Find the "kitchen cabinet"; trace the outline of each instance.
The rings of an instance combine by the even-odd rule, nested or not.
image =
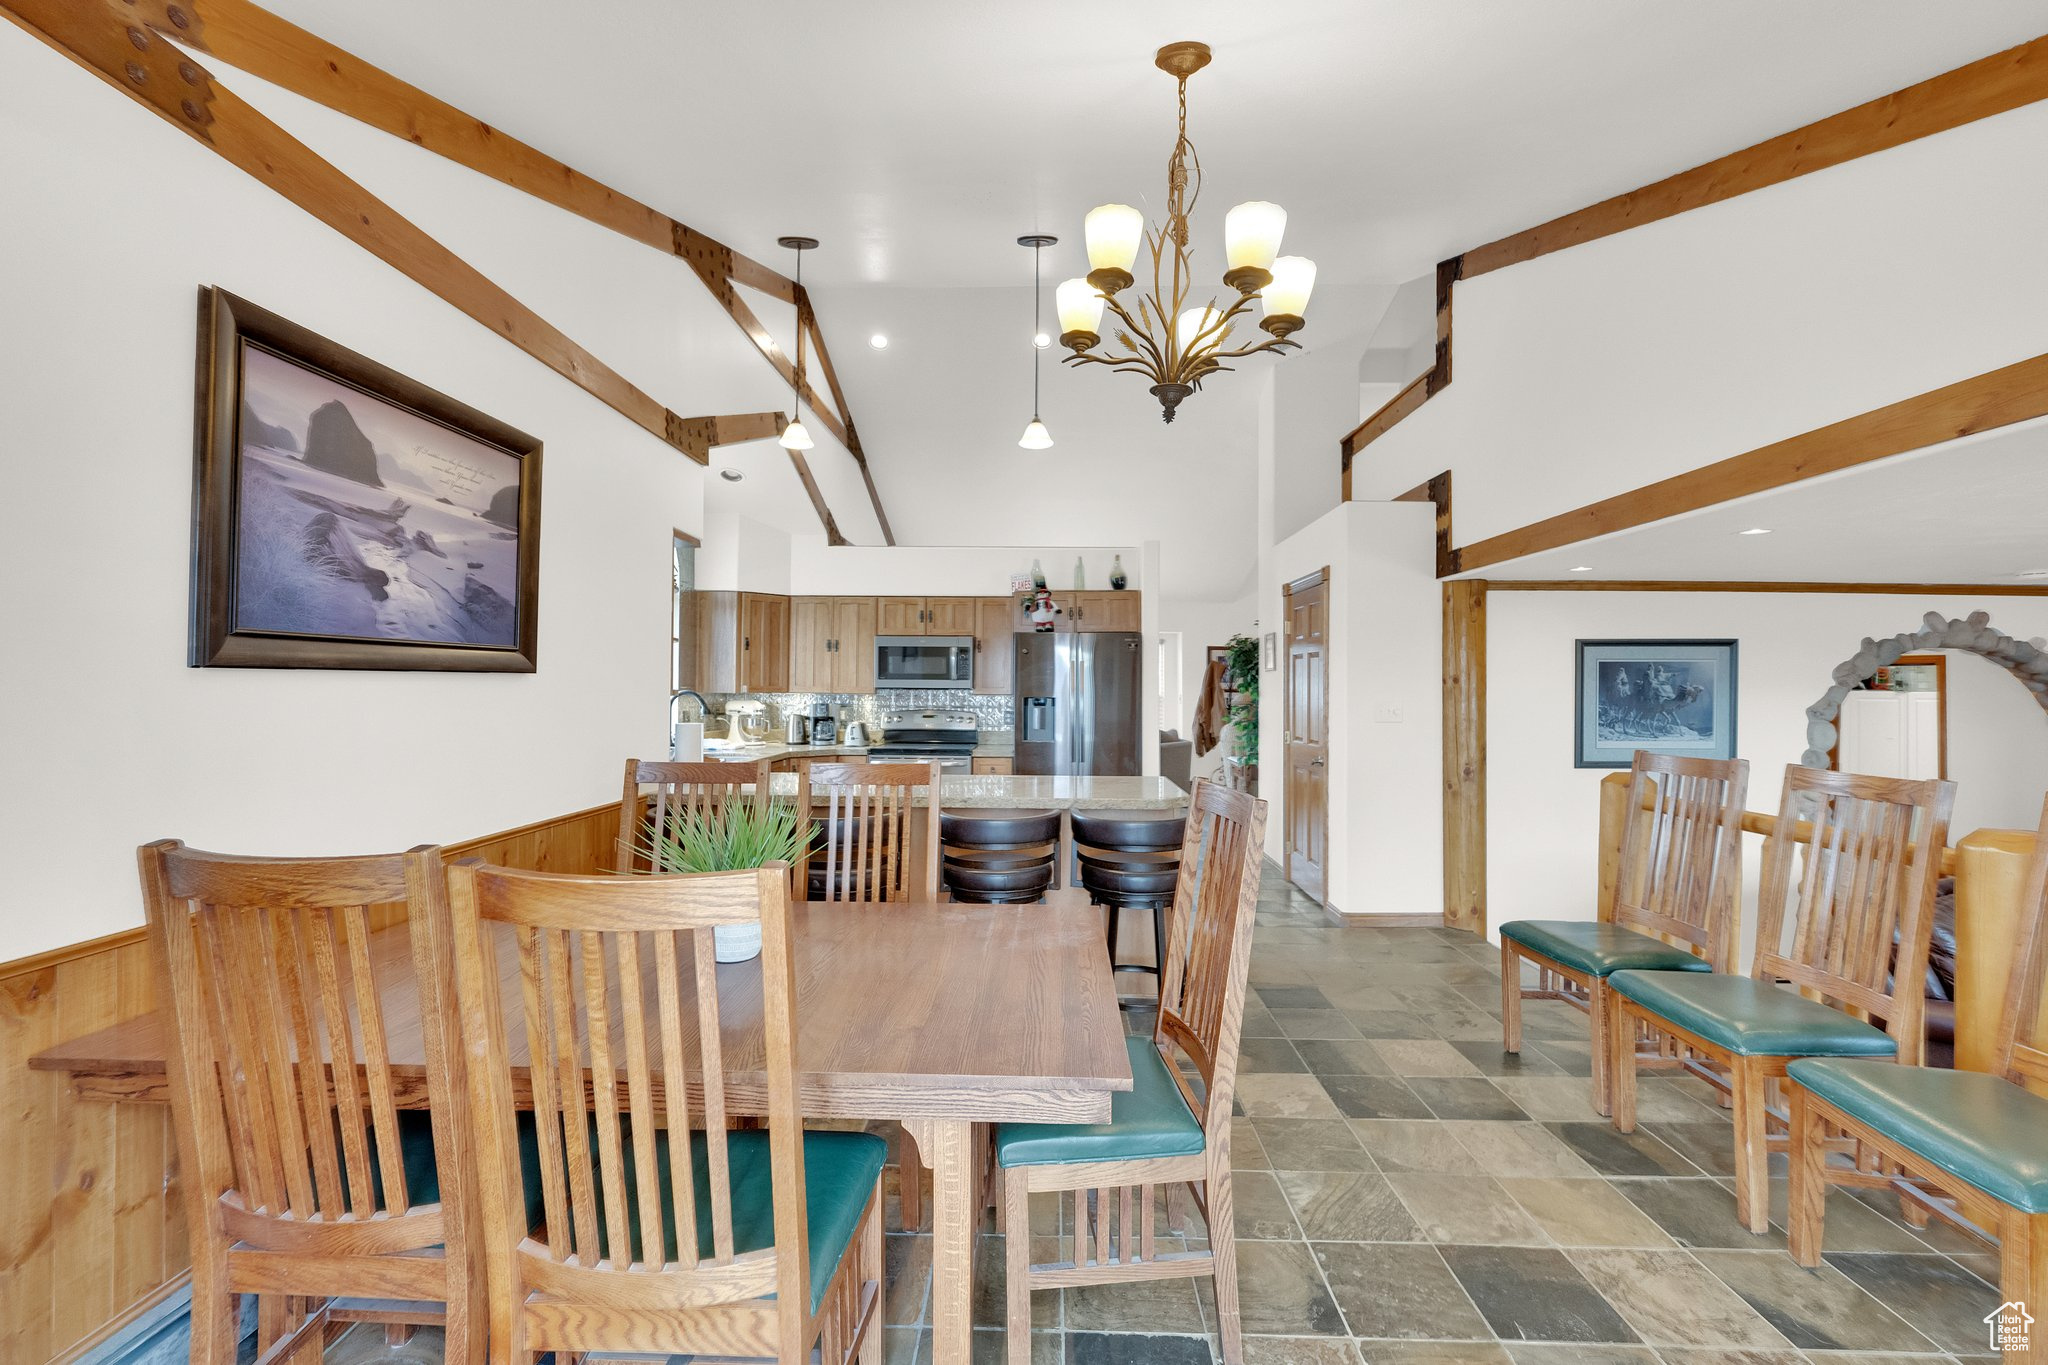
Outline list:
[[[740,692],[784,692],[790,689],[790,599],[780,594],[738,593],[739,636],[736,686],[733,690]]]
[[[732,693],[739,690],[739,593],[732,591],[698,590],[693,593],[693,611],[696,633],[696,676],[685,683],[703,693]]]
[[[801,693],[849,694],[873,691],[874,639],[876,632],[876,601],[871,598],[801,597],[790,599],[789,690]]]
[[[974,691],[981,694],[1008,695],[1013,691],[1015,658],[1012,636],[1018,629],[1028,629],[1028,619],[1021,610],[1014,596],[974,598],[975,609],[972,633],[975,639]]]
[[[976,757],[971,760],[971,772],[975,775],[1012,775],[1014,760],[1008,757]]]
[[[969,635],[973,633],[977,597],[888,597],[877,599],[878,616],[877,633],[882,635],[913,636]]]
[[[1075,630],[1096,631],[1136,631],[1141,629],[1141,594],[1133,591],[1077,591],[1069,594],[1063,605],[1067,618]]]

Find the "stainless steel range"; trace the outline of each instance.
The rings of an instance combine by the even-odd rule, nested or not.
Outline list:
[[[924,710],[884,713],[883,720],[884,733],[881,741],[867,751],[870,762],[923,762],[937,760],[945,774],[966,774],[971,772],[971,757],[978,741],[977,717],[972,711]]]

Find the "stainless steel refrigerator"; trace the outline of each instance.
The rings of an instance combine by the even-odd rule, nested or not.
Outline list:
[[[1137,632],[1016,633],[1015,637],[1015,772],[1019,774],[1090,776],[1139,775],[1141,768],[1142,635]]]

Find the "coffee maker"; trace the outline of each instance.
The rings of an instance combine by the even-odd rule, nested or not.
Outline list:
[[[810,722],[810,742],[814,745],[833,745],[837,743],[837,723],[829,705],[823,701],[812,704]]]

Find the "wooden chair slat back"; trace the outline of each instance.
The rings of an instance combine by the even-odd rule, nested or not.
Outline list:
[[[1155,1040],[1191,1106],[1213,1137],[1229,1123],[1262,861],[1266,802],[1205,779],[1196,781],[1191,795],[1174,898],[1167,919]],[[1183,1052],[1203,1081],[1203,1093],[1196,1095],[1173,1053]]]
[[[2039,1093],[2048,1093],[2048,798],[2044,798],[2042,815],[2021,893],[2019,939],[2014,945],[2015,958],[2000,1022],[1995,1064],[2010,1079]]]
[[[439,1204],[414,1206],[404,1170],[390,1034],[369,954],[373,908],[408,902],[407,860],[423,858],[438,867],[438,851],[351,858],[248,858],[195,851],[174,840],[145,845],[138,854],[149,931],[172,1008],[169,1013],[171,1084],[182,1150],[200,1168],[188,1176],[263,1218],[308,1221],[366,1220],[381,1212],[387,1224],[421,1212],[439,1227]],[[422,1003],[440,999],[430,972],[420,981]],[[403,1239],[383,1239],[387,1251]]]
[[[1712,760],[1637,752],[1632,767],[1627,808],[1633,816],[1625,826],[1611,921],[1692,946],[1719,970],[1729,970],[1741,895],[1741,818],[1746,801],[1748,774],[1747,760]]]
[[[533,1288],[575,1301],[623,1306],[724,1303],[778,1293],[808,1305],[801,1128],[795,1089],[794,975],[785,863],[734,872],[637,876],[564,876],[490,867],[469,859],[449,869],[450,925],[477,1147],[486,1253],[520,1302]],[[758,971],[767,1075],[776,1248],[743,1253],[735,1250],[722,998],[744,993]],[[512,1027],[521,1031],[529,1065],[545,1229],[538,1240],[526,1223],[513,1070]],[[714,928],[759,924],[763,946],[758,962],[716,965]],[[692,1131],[703,1133],[712,1251],[701,1255]],[[500,1000],[500,980],[516,974],[521,1006],[508,1018]],[[668,1132],[669,1193],[661,1194],[657,1135]]]
[[[824,901],[854,903],[928,901],[937,898],[941,765],[934,762],[891,764],[812,764],[799,784],[799,822],[823,818],[822,839],[809,844],[799,885],[806,885],[811,866],[824,868]],[[911,834],[915,790],[928,789],[927,833],[921,858]]]
[[[652,832],[668,828],[673,819],[693,813],[710,816],[728,801],[743,797],[745,787],[752,786],[757,801],[769,801],[771,763],[689,763],[628,759],[620,808],[620,829],[615,848],[614,870],[623,873],[651,870],[646,844]]]
[[[1900,1061],[1917,1063],[1924,1049],[1921,1020],[1934,895],[1953,802],[1954,784],[1941,781],[1880,778],[1788,765],[1777,820],[1766,844],[1753,975],[1796,982],[1805,993],[1881,1018],[1900,1045]]]

